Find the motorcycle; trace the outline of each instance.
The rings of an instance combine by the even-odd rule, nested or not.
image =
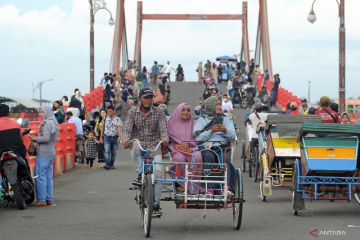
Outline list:
[[[263,111],[267,112],[270,111],[270,105],[271,97],[269,95],[265,95],[259,98],[255,99],[256,101],[254,102],[258,102],[261,103],[263,107]]]
[[[239,106],[243,109],[251,108],[254,102],[253,99],[253,89],[252,85],[248,84],[242,84],[239,90],[235,91],[234,93],[233,100],[233,104],[239,104]]]
[[[21,157],[17,153],[10,149],[4,149],[0,154],[0,171],[2,178],[2,186],[3,196],[4,202],[7,207],[10,202],[15,202],[18,208],[22,210],[26,208],[26,204],[30,204],[34,201],[35,197],[35,193],[34,182],[32,178],[30,173],[30,169],[26,161]],[[26,129],[22,134],[24,136],[30,133],[30,129]]]

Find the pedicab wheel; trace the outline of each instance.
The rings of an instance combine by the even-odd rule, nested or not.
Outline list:
[[[263,181],[265,180],[261,180],[260,183],[260,196],[263,202],[266,202],[266,196],[264,196],[263,191]]]
[[[257,182],[259,179],[259,163],[256,159],[255,162],[252,168],[253,172],[253,174],[252,174],[254,177],[254,182]]]
[[[15,201],[18,208],[18,209],[22,210],[26,209],[26,205],[25,200],[22,194],[22,190],[20,184],[18,183],[14,183],[16,184],[11,185],[12,189],[13,189]]]
[[[243,164],[242,171],[245,172],[246,170],[246,151],[245,146],[245,142],[243,139],[242,144],[242,150],[241,157]]]
[[[243,205],[243,196],[244,198],[243,189],[243,184],[241,174],[241,172],[239,168],[237,168],[236,171],[236,179],[234,192],[233,207],[233,227],[235,230],[239,230],[241,226],[242,221]]]
[[[257,182],[259,178],[259,170],[260,166],[259,161],[259,156],[258,149],[255,149],[253,156],[253,160],[252,162],[253,164],[252,169],[253,173],[252,174],[254,177],[254,182]]]
[[[355,200],[356,200],[359,205],[360,203],[360,194],[358,193],[354,193]]]
[[[154,188],[152,182],[151,174],[146,174],[144,178],[144,181],[142,187],[142,193],[141,202],[142,200],[141,209],[141,213],[143,224],[143,225],[145,236],[147,239],[150,235],[153,209],[154,195]]]
[[[248,164],[249,166],[249,177],[253,177],[253,160],[250,160]]]
[[[296,216],[298,215],[298,210],[301,210],[305,208],[305,203],[301,193],[297,191],[298,185],[298,178],[297,180],[298,172],[302,173],[301,172],[298,168],[299,168],[299,164],[297,159],[294,165],[293,180],[292,199],[293,214]]]

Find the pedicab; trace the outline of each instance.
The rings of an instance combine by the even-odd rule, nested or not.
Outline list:
[[[136,143],[143,153],[142,176],[142,185],[131,189],[136,191],[136,195],[135,199],[140,208],[142,222],[144,229],[145,237],[149,238],[151,229],[154,198],[154,185],[157,181],[163,183],[162,197],[160,201],[173,201],[177,209],[204,209],[203,217],[205,218],[207,209],[218,209],[216,210],[231,208],[233,209],[232,213],[233,227],[236,231],[240,229],[242,220],[242,212],[244,200],[243,183],[240,169],[235,169],[235,188],[233,192],[229,192],[227,184],[228,177],[227,168],[227,163],[223,160],[228,152],[232,155],[234,151],[224,151],[220,154],[216,154],[218,158],[218,162],[213,164],[207,163],[210,168],[204,169],[195,166],[193,159],[189,162],[174,162],[170,160],[159,163],[152,162],[147,156],[153,151],[155,151],[160,147],[161,142],[153,149],[143,149],[138,139],[134,139],[132,143]],[[202,187],[202,191],[195,194],[188,190],[195,184]],[[156,165],[161,165],[163,170],[160,177],[153,173],[153,169],[158,169]],[[208,150],[215,152],[204,144],[199,146],[197,150],[201,151]],[[180,182],[184,183],[184,189],[180,190],[174,185]],[[210,195],[207,190],[211,184],[214,190]],[[185,173],[183,176],[179,173],[181,168],[185,169]]]
[[[293,168],[295,159],[300,157],[300,146],[298,140],[299,133],[302,126],[305,122],[321,122],[321,118],[316,115],[292,115],[292,116],[280,114],[268,115],[267,121],[265,126],[260,126],[259,131],[259,143],[258,147],[259,157],[259,162],[255,162],[253,167],[255,180],[260,180],[260,194],[262,201],[266,201],[267,197],[272,195],[272,187],[280,187],[291,188],[293,183]]]
[[[316,200],[328,200],[332,201],[339,200],[344,200],[351,201],[354,195],[357,202],[360,203],[360,164],[358,151],[360,134],[360,126],[352,125],[348,125],[317,123],[305,123],[300,132],[301,154],[301,158],[296,160],[293,178],[294,184],[292,193],[292,206],[294,215],[298,215],[298,212],[305,209],[305,199]]]

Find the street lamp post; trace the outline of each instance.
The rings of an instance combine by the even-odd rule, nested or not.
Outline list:
[[[46,82],[53,81],[53,79],[49,78],[51,79],[40,81],[37,83],[37,88],[39,88],[39,103],[41,107],[42,105],[42,85]]]
[[[339,10],[339,64],[339,108],[340,112],[345,112],[345,55],[345,4],[345,0],[336,0],[338,4]],[[314,0],[312,4],[312,7],[307,19],[308,19],[309,22],[314,23],[316,20],[316,16],[313,7],[316,0]]]
[[[90,9],[90,89],[92,90],[94,87],[94,25],[95,15],[97,11],[102,9],[107,11],[110,14],[109,25],[114,25],[114,21],[111,13],[109,9],[107,8],[105,0],[87,0],[89,1]]]
[[[311,91],[310,93],[311,89],[311,81],[308,81],[308,98],[307,100],[310,104],[311,102]]]

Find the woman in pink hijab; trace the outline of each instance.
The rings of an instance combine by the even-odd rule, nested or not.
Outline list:
[[[190,106],[186,103],[182,103],[177,106],[167,122],[170,141],[169,147],[171,152],[171,156],[174,162],[183,162],[194,163],[189,165],[189,169],[193,174],[198,175],[202,175],[198,172],[202,170],[202,159],[201,152],[194,150],[196,143],[193,137],[193,128],[195,124],[195,120],[193,120]],[[178,165],[177,167],[173,167],[171,174],[175,178],[184,179],[185,175],[185,165]],[[189,193],[194,195],[202,191],[201,184],[197,183],[191,183],[191,181],[188,185]],[[185,182],[177,182],[178,185],[177,190],[180,191],[184,191]]]

